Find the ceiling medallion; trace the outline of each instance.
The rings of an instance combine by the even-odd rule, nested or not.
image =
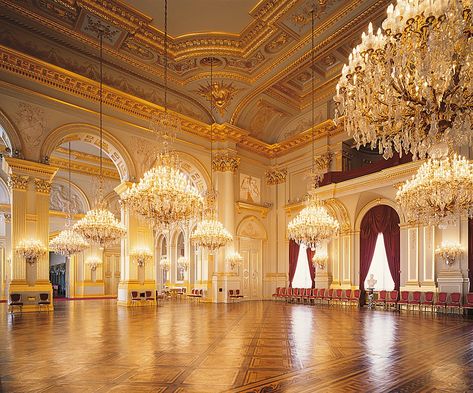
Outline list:
[[[336,115],[345,114],[345,126],[348,134],[354,138],[358,147],[368,144],[383,153],[385,158],[392,157],[393,151],[411,153],[415,157],[426,158],[430,146],[442,142],[449,142],[456,146],[473,142],[473,113],[471,106],[473,91],[473,55],[471,34],[471,1],[422,0],[418,1],[398,0],[396,7],[391,4],[387,9],[387,17],[375,35],[371,22],[367,34],[363,32],[361,44],[355,47],[349,57],[349,63],[343,67],[341,78],[337,86],[336,105]]]
[[[202,97],[209,101],[213,100],[216,108],[222,117],[226,112],[227,108],[233,99],[235,95],[240,89],[233,86],[233,83],[226,84],[222,81],[217,82],[213,82],[212,84],[207,84],[206,86],[200,85],[199,89],[194,92],[198,93]]]
[[[107,208],[103,196],[103,186],[104,182],[103,171],[103,109],[102,111],[103,102],[103,30],[99,30],[98,33],[100,40],[100,80],[99,97],[100,109],[99,113],[100,151],[100,171],[96,207],[86,213],[86,215],[73,226],[73,230],[78,234],[84,237],[86,241],[96,244],[102,249],[117,242],[126,235],[126,229]]]
[[[214,66],[219,67],[223,65],[223,61],[221,59],[214,57],[205,57],[200,60],[200,64],[203,66],[207,67]]]
[[[312,101],[312,167],[309,173],[310,183],[311,189],[308,194],[307,205],[288,225],[288,237],[296,242],[314,250],[320,246],[321,242],[329,239],[337,234],[339,227],[338,221],[331,217],[325,207],[317,196],[317,187],[323,175],[317,167],[318,165],[315,156],[315,131],[314,127],[315,107],[314,70],[312,66]],[[315,62],[314,52],[315,10],[311,10],[311,25],[312,29],[311,38],[311,65]]]

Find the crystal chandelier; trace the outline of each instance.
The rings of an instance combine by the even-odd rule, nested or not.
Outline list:
[[[312,263],[314,267],[318,267],[321,270],[323,270],[327,264],[328,262],[328,256],[326,252],[316,252],[313,257],[312,259]]]
[[[163,144],[162,150],[158,155],[154,167],[147,171],[137,184],[133,184],[131,188],[124,192],[121,197],[124,204],[145,218],[158,230],[169,229],[170,225],[178,223],[183,223],[197,216],[202,207],[203,200],[198,191],[192,184],[187,175],[180,170],[180,161],[177,153],[169,150],[169,145],[180,128],[180,118],[167,111],[167,90],[168,50],[167,17],[167,0],[165,0],[164,59],[164,80],[165,84],[164,95],[164,112],[154,115],[151,121],[151,129]]]
[[[188,258],[187,258],[183,256],[179,257],[177,261],[178,267],[180,269],[184,271],[188,271],[190,265],[189,262]]]
[[[235,270],[236,267],[240,266],[240,265],[243,260],[243,258],[238,252],[234,251],[230,253],[226,258],[227,263],[230,265],[231,270]]]
[[[400,187],[395,198],[406,215],[408,222],[419,222],[425,225],[437,225],[444,227],[455,222],[458,216],[466,214],[473,218],[473,164],[464,158],[454,155],[441,158],[431,158],[422,165],[414,176]]]
[[[65,229],[60,232],[59,235],[52,239],[49,243],[50,250],[56,253],[64,256],[68,258],[70,256],[81,252],[89,246],[85,238],[72,229],[71,208],[70,210],[71,202],[71,144],[69,141],[68,146],[68,196],[66,222]]]
[[[205,205],[203,213],[203,219],[198,223],[196,228],[190,237],[195,246],[208,249],[211,255],[212,255],[221,247],[225,246],[233,240],[232,236],[219,220],[217,220],[216,207],[216,198],[217,194],[213,186],[213,123],[210,126],[210,152],[211,172],[210,177],[211,181],[210,190],[206,195]],[[213,58],[209,58],[210,64],[210,86],[213,86]],[[210,92],[209,102],[210,100],[210,110],[211,118],[213,118],[213,96]]]
[[[473,136],[471,103],[473,91],[473,46],[471,22],[471,0],[398,0],[395,7],[391,4],[387,10],[387,17],[375,35],[371,23],[367,34],[363,33],[362,42],[350,53],[348,66],[344,65],[335,98],[337,108],[335,118],[340,114],[345,114],[345,126],[348,134],[354,138],[358,147],[368,144],[384,153],[385,158],[391,157],[394,150],[400,153],[411,152],[415,158],[426,158],[429,147],[439,142],[446,142],[458,145],[472,142]]]
[[[316,194],[316,190],[321,179],[321,174],[317,172],[315,164],[315,135],[314,128],[315,118],[314,114],[315,108],[314,95],[315,89],[314,82],[315,80],[314,69],[312,66],[312,79],[311,77],[312,87],[312,168],[309,175],[311,178],[311,188],[308,194],[307,205],[288,225],[288,237],[293,240],[298,244],[303,244],[307,247],[313,250],[320,245],[321,242],[335,236],[338,230],[339,224],[329,213]],[[314,9],[311,12],[312,32],[311,37],[311,64],[315,64],[314,53]]]
[[[88,258],[87,259],[86,264],[91,270],[92,271],[96,271],[97,267],[101,265],[102,264],[102,260],[97,256],[92,256]]]
[[[97,202],[95,208],[87,212],[85,216],[74,225],[73,230],[84,237],[88,242],[96,244],[101,248],[114,244],[126,235],[126,229],[114,216],[106,207],[105,201],[103,199],[103,113],[102,109],[103,101],[103,35],[103,31],[99,30],[100,46],[100,87],[99,91],[100,103],[100,115],[99,119],[100,123],[99,127],[100,135],[100,167],[99,186],[97,194]]]
[[[23,240],[19,242],[15,249],[16,254],[25,259],[28,263],[32,265],[37,262],[38,258],[46,254],[47,250],[42,243],[38,240],[32,239],[27,240]]]
[[[459,257],[463,254],[463,250],[460,244],[455,244],[448,242],[443,242],[440,246],[435,249],[435,255],[439,257],[442,260],[448,265],[452,265],[458,257]]]
[[[163,270],[168,271],[170,270],[170,262],[167,257],[162,257],[160,261],[160,265]]]
[[[144,266],[146,262],[150,261],[152,259],[153,255],[150,250],[146,247],[136,247],[130,254],[130,256],[135,263],[140,267]]]

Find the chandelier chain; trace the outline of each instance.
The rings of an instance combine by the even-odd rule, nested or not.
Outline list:
[[[315,83],[314,79],[315,75],[314,67],[315,59],[314,51],[315,43],[314,45],[315,25],[315,4],[311,11],[311,122],[312,126],[311,133],[312,142],[311,140],[312,156],[312,171],[315,176],[315,124],[314,126],[315,120],[315,113],[314,115],[315,109]]]
[[[165,85],[164,92],[164,109],[166,113],[167,111],[167,100],[168,80],[167,76],[168,70],[168,25],[167,21],[168,15],[168,4],[167,0],[165,0],[164,3],[164,81]]]
[[[100,79],[99,98],[100,102],[99,113],[99,119],[100,153],[100,166],[99,189],[99,202],[101,202],[103,195],[102,196],[103,190],[103,31],[99,29],[100,47],[100,60],[99,67]]]

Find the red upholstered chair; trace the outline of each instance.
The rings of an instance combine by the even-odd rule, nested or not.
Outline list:
[[[293,301],[297,301],[299,297],[299,288],[293,288],[293,294],[292,292],[291,302]]]
[[[315,303],[317,296],[318,290],[317,288],[313,288],[311,291],[309,298],[309,302],[313,304],[315,304]]]
[[[400,299],[398,302],[399,311],[400,309],[401,311],[404,305],[407,310],[409,304],[409,300],[410,292],[406,291],[401,291],[400,295]]]
[[[156,300],[154,296],[153,297],[153,292],[149,290],[145,291],[145,300],[148,301],[154,301]]]
[[[316,301],[320,303],[322,302],[325,296],[325,289],[323,288],[319,289],[318,288],[317,298],[316,296]]]
[[[469,293],[467,294],[466,295],[466,301],[462,308],[465,309],[473,309],[473,293]]]
[[[343,295],[341,301],[342,301],[344,305],[348,305],[350,303],[352,291],[351,289],[346,289],[344,292],[344,297]]]
[[[240,293],[240,289],[236,289],[235,292],[235,296],[238,298],[243,298],[244,296]]]
[[[139,295],[138,291],[131,291],[131,306],[139,304],[141,301],[141,297]]]
[[[436,300],[434,303],[434,307],[437,312],[440,309],[446,310],[447,300],[447,296],[449,295],[445,292],[439,292]]]
[[[360,304],[360,302],[361,290],[357,289],[353,291],[352,296],[350,299],[350,304],[358,307]]]
[[[304,303],[308,302],[309,303],[310,303],[310,299],[312,291],[311,288],[305,288],[304,298],[303,296]]]
[[[280,287],[277,287],[275,293],[272,294],[272,298],[275,299],[277,299],[279,296],[281,289]]]
[[[415,306],[420,310],[421,296],[421,292],[419,291],[414,291],[411,300],[409,300],[409,309],[410,309]]]
[[[337,289],[334,291],[333,300],[333,304],[341,304],[342,295],[343,291],[342,289]]]
[[[323,300],[329,304],[330,304],[333,298],[333,294],[334,290],[333,289],[329,289],[325,294],[324,298]]]
[[[446,309],[447,311],[452,310],[452,309],[457,311],[460,312],[461,304],[461,294],[456,292],[450,294],[450,301],[448,301],[446,305]]]
[[[285,297],[286,302],[290,302],[292,299],[293,292],[293,288],[292,287],[288,287],[286,292]]]
[[[396,290],[392,290],[394,291],[390,291],[386,303],[387,308],[389,308],[394,307],[397,311],[397,307],[399,292]]]
[[[381,290],[380,292],[379,290],[377,301],[376,299],[375,305],[378,306],[378,305],[383,307],[384,308],[386,307],[387,293],[387,291],[385,290]]]
[[[424,301],[421,302],[421,310],[425,311],[427,307],[430,307],[431,310],[433,310],[433,306],[434,292],[428,291],[430,292],[425,292],[424,297]]]
[[[279,297],[280,299],[285,300],[287,288],[285,287],[281,288],[281,289]]]

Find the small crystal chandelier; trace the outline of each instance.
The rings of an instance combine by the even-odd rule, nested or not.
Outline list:
[[[160,261],[160,265],[163,270],[165,271],[169,271],[170,269],[170,262],[167,257],[162,257]]]
[[[467,215],[473,218],[473,164],[464,158],[455,155],[439,158],[431,158],[422,165],[414,176],[400,187],[395,198],[406,215],[408,222],[419,222],[425,225],[436,225],[443,227],[455,223],[459,215]]]
[[[460,244],[455,244],[447,242],[443,242],[440,246],[435,249],[435,255],[437,256],[442,260],[449,266],[453,264],[457,258],[463,254],[463,250]]]
[[[233,251],[226,257],[226,261],[229,265],[232,271],[240,265],[243,260],[243,258],[238,252],[234,251]]]
[[[68,197],[65,229],[61,231],[58,235],[49,242],[49,247],[51,251],[64,256],[68,258],[72,255],[79,253],[86,249],[89,245],[82,235],[76,232],[72,229],[71,207],[71,144],[69,141],[68,148]]]
[[[148,262],[152,259],[153,255],[150,250],[146,247],[136,247],[130,254],[130,256],[135,263],[140,267],[142,267]]]
[[[179,257],[177,261],[178,267],[180,269],[187,272],[190,266],[188,258],[187,258],[183,256]]]
[[[32,239],[27,240],[23,240],[19,242],[15,249],[16,254],[24,258],[31,266],[37,262],[37,259],[46,254],[47,250],[42,243],[38,240]]]
[[[315,103],[314,68],[312,68],[312,150],[312,168],[310,173],[311,181],[311,186],[305,208],[292,220],[288,223],[288,237],[293,240],[298,244],[304,244],[305,246],[314,250],[319,246],[321,242],[335,236],[339,227],[338,221],[329,215],[327,210],[318,197],[316,190],[321,179],[321,174],[316,172],[315,161],[315,134],[314,130],[315,116]],[[311,64],[315,63],[314,54],[314,9],[311,12],[312,32],[311,37]]]
[[[473,136],[471,101],[473,92],[473,55],[471,21],[471,0],[398,0],[395,7],[391,4],[387,9],[387,17],[375,35],[371,23],[367,34],[363,33],[361,42],[349,56],[349,64],[344,66],[340,80],[337,86],[335,119],[341,114],[346,114],[345,125],[348,134],[354,138],[358,146],[369,144],[387,158],[391,157],[394,150],[400,153],[411,152],[415,158],[426,158],[429,147],[440,142],[447,142],[459,145],[472,142]]]
[[[96,244],[101,248],[114,244],[126,235],[126,228],[114,217],[113,213],[106,208],[106,204],[103,198],[103,119],[103,113],[102,109],[103,103],[103,58],[102,54],[103,50],[103,31],[99,30],[100,46],[100,87],[99,91],[100,101],[100,157],[100,166],[99,187],[97,193],[97,202],[95,208],[87,212],[85,216],[74,225],[73,230],[84,237],[88,242]]]
[[[203,200],[195,186],[193,186],[187,175],[180,170],[180,161],[177,153],[169,150],[169,146],[181,126],[180,119],[167,110],[167,97],[168,45],[167,20],[167,0],[165,0],[164,63],[164,80],[165,84],[164,95],[164,112],[154,115],[151,121],[151,129],[163,143],[162,151],[158,155],[154,167],[147,171],[137,184],[135,184],[122,194],[121,198],[124,205],[130,208],[148,220],[156,230],[161,231],[169,228],[171,224],[184,223],[193,218],[197,217],[202,208]]]
[[[102,264],[102,260],[97,256],[92,256],[88,258],[87,259],[86,264],[90,269],[92,271],[96,271],[97,267],[101,265]]]
[[[313,257],[312,259],[312,263],[314,267],[318,267],[320,270],[324,270],[328,262],[328,256],[326,252],[316,252]]]
[[[216,207],[216,200],[217,194],[213,186],[213,122],[210,126],[210,144],[211,172],[210,176],[211,182],[210,189],[207,193],[205,199],[205,204],[203,214],[203,219],[198,223],[196,228],[190,237],[192,242],[198,247],[208,249],[211,255],[212,255],[221,247],[225,246],[233,240],[232,236],[219,220],[217,220]],[[213,58],[209,58],[210,64],[210,86],[213,86]],[[211,118],[213,118],[213,96],[210,92],[210,110]]]

